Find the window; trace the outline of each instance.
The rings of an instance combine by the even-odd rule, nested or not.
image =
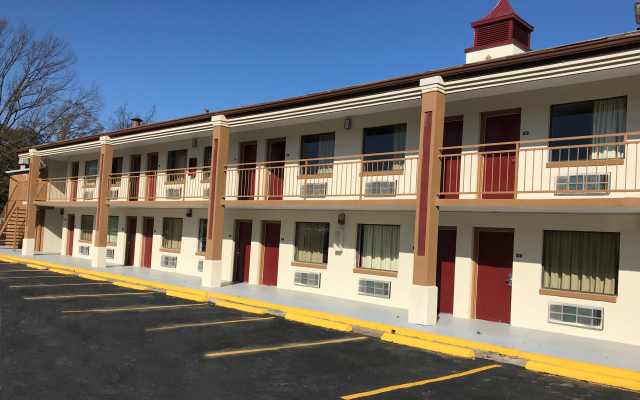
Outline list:
[[[309,263],[326,264],[328,259],[329,230],[330,228],[330,223],[321,223],[299,222],[296,225],[295,252],[295,261]]]
[[[119,217],[117,216],[109,216],[108,223],[107,243],[115,244],[117,243],[118,225],[119,221]]]
[[[200,219],[199,221],[198,236],[198,252],[205,252],[206,250],[206,241],[207,223],[208,223],[207,219]]]
[[[210,179],[211,173],[210,175],[210,171],[212,160],[212,146],[208,146],[204,148],[203,167],[205,167],[204,171],[208,171],[203,173],[203,179],[206,180]]]
[[[620,237],[618,233],[560,231],[544,231],[543,265],[544,271],[543,288],[557,289],[602,294],[616,294],[619,258]]]
[[[304,161],[304,165],[309,166],[302,169],[302,173],[310,175],[323,174],[331,174],[334,153],[335,139],[335,132],[301,136],[301,153],[300,158],[305,160],[310,159],[317,159],[315,160]]]
[[[81,215],[81,231],[80,240],[87,241],[92,241],[93,225],[94,216],[92,215]]]
[[[551,109],[551,138],[567,138],[567,140],[550,141],[550,147],[573,146],[583,146],[577,147],[551,150],[550,161],[568,161],[596,159],[624,158],[624,146],[606,143],[619,143],[623,137],[617,136],[599,137],[579,139],[571,139],[575,137],[621,133],[626,133],[626,115],[627,101],[626,97],[619,97],[610,99],[555,105]]]
[[[360,268],[373,269],[391,271],[398,271],[400,237],[399,239],[400,227],[393,225],[358,225],[358,242],[357,246],[358,252],[358,263]]]
[[[163,220],[163,235],[162,248],[166,249],[181,250],[182,227],[183,221],[181,218],[169,218],[165,217]]]
[[[118,158],[113,158],[112,163],[111,174],[122,174],[123,158],[121,157],[116,157]],[[121,176],[119,175],[115,177],[110,179],[110,183],[113,185],[120,184],[121,182]]]
[[[96,185],[96,181],[95,176],[97,176],[99,172],[98,169],[98,160],[92,160],[88,161],[85,161],[85,177],[92,177],[90,178],[85,178],[85,185],[89,186],[93,186]]]
[[[396,152],[401,152],[398,154],[381,155],[367,156],[363,159],[366,161],[379,160],[383,161],[365,163],[363,167],[363,172],[391,171],[404,169],[404,165],[403,161],[394,161],[394,159],[402,159],[406,156],[402,152],[405,152],[406,124],[393,125],[371,128],[366,128],[364,131],[363,154],[374,154]]]
[[[187,166],[187,149],[183,150],[169,151],[167,161],[167,169],[172,170],[185,169]],[[185,181],[185,174],[181,171],[175,171],[175,173],[171,173],[169,170],[168,179],[170,181]]]

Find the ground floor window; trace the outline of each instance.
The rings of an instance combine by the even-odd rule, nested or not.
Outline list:
[[[81,231],[80,240],[87,241],[91,241],[92,239],[93,227],[93,222],[94,216],[92,215],[82,215],[81,218]]]
[[[118,243],[117,242],[117,237],[118,229],[119,217],[117,216],[109,216],[108,223],[107,243],[114,244]]]
[[[360,268],[373,269],[391,271],[398,271],[400,239],[399,235],[400,231],[400,226],[392,225],[361,225],[358,225],[358,242],[357,246],[358,252],[358,263]]]
[[[206,250],[206,241],[207,223],[207,219],[200,219],[199,221],[198,236],[198,252],[205,252]]]
[[[295,261],[300,262],[326,264],[328,259],[328,248],[330,223],[324,223],[298,222],[296,225],[295,252]]]
[[[162,248],[166,249],[181,250],[182,229],[183,221],[181,218],[167,218],[166,216],[163,220],[163,235]]]
[[[616,294],[619,261],[620,233],[594,232],[554,231],[544,231],[544,237],[543,266],[544,270],[543,285],[546,288],[605,294]]]

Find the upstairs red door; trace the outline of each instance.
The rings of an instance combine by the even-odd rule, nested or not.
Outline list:
[[[158,166],[158,154],[148,154],[147,179],[147,201],[153,201],[156,196],[156,187],[157,177],[156,173]]]
[[[520,140],[520,125],[521,117],[519,113],[506,115],[490,116],[484,118],[485,127],[484,144],[491,144],[495,143],[497,145],[485,146],[484,151],[489,153],[484,155],[483,195],[482,199],[512,199],[516,197],[514,193],[516,178],[516,152],[510,152],[507,150],[515,150],[516,144],[498,144],[506,142],[515,142]]]
[[[460,157],[461,149],[451,149],[449,150],[443,150],[442,153],[445,156],[442,168],[441,176],[442,188],[442,193],[455,193],[453,194],[445,194],[442,198],[449,199],[458,199],[460,194],[455,194],[460,191],[460,169],[461,159]],[[462,145],[463,123],[462,119],[453,121],[446,121],[444,125],[443,147],[454,147]]]
[[[235,259],[234,264],[235,264],[233,281],[249,282],[249,272],[251,248],[252,226],[252,221],[238,221],[236,226],[237,232],[236,236],[237,238]]]
[[[71,190],[71,201],[76,201],[77,197],[78,183],[79,168],[79,164],[78,162],[74,162],[73,164],[72,162],[72,170],[71,175],[73,179],[72,181]]]
[[[514,238],[513,232],[491,231],[479,231],[478,241],[477,270],[476,318],[489,321],[510,323],[511,301],[512,290],[510,280],[512,274]]]
[[[142,267],[151,268],[151,264],[153,244],[154,218],[145,218],[144,221],[144,246],[143,244],[144,251]]]
[[[272,286],[277,286],[279,253],[280,235],[280,230],[281,226],[280,222],[266,222],[264,232],[265,236],[264,239],[263,272],[263,285]]]
[[[455,229],[440,229],[438,233],[437,268],[436,284],[438,288],[438,312],[452,314],[453,311],[455,272],[456,240],[457,233]]]
[[[131,162],[129,180],[129,201],[136,201],[138,200],[140,181],[140,176],[139,172],[141,168],[141,155],[135,155],[131,157]]]
[[[68,215],[68,223],[67,227],[68,231],[68,236],[67,241],[68,239],[67,248],[67,255],[72,257],[73,253],[74,241],[75,219],[75,215]]]
[[[252,200],[255,193],[255,178],[256,170],[255,172],[256,165],[255,165],[257,158],[257,144],[242,144],[242,165],[238,167],[240,170],[238,176],[239,176],[238,189],[238,195],[240,200]]]
[[[268,185],[269,189],[269,200],[282,200],[283,190],[284,166],[285,152],[286,142],[282,141],[270,142],[269,159],[270,163],[268,164],[269,172],[269,181]]]

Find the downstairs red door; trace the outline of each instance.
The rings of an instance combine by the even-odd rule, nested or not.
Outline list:
[[[272,286],[277,286],[279,253],[280,235],[280,230],[281,226],[279,222],[269,222],[265,224],[264,252],[263,273],[263,285]]]
[[[237,232],[236,237],[237,237],[234,274],[233,280],[241,282],[249,282],[249,272],[251,248],[252,225],[252,221],[238,221],[236,226]]]
[[[151,268],[151,264],[153,243],[154,219],[152,218],[146,218],[144,222],[145,223],[144,232],[144,250],[143,263],[142,267]]]
[[[437,268],[436,284],[438,288],[438,312],[453,314],[455,270],[456,244],[456,239],[457,233],[455,229],[440,229],[438,233]]]
[[[510,282],[513,264],[514,232],[492,231],[480,231],[478,239],[477,276],[476,318],[495,322],[510,323],[511,303],[512,288]]]

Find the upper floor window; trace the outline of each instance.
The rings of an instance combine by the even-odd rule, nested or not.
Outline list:
[[[303,173],[311,175],[322,174],[331,174],[334,153],[335,141],[335,132],[325,133],[301,136],[301,151],[300,158],[307,161],[303,161],[307,167],[303,169]]]
[[[556,105],[551,107],[551,138],[567,138],[567,140],[550,141],[550,147],[566,147],[564,148],[551,150],[550,155],[551,161],[566,161],[620,158],[624,158],[624,146],[617,144],[623,140],[621,136],[596,137],[600,135],[626,132],[626,121],[627,97],[615,98]],[[592,138],[572,139],[585,136],[595,136]],[[572,146],[570,149],[565,146]]]
[[[357,246],[358,256],[358,267],[363,268],[398,272],[400,239],[400,226],[394,225],[366,225],[360,224],[358,227],[358,242]]]
[[[113,158],[112,163],[111,173],[113,174],[117,174],[122,173],[123,161],[123,157],[116,157],[118,158]]]
[[[187,149],[183,150],[176,150],[168,152],[167,163],[167,169],[169,170],[186,169],[187,165]],[[185,181],[185,174],[181,171],[175,171],[175,173],[168,173],[168,181]]]
[[[616,286],[619,264],[620,233],[563,231],[544,231],[543,267],[544,271],[543,282],[544,288],[613,295],[616,294]]]
[[[366,156],[364,161],[378,161],[376,162],[366,162],[363,166],[363,171],[368,172],[403,170],[404,166],[403,161],[397,161],[394,159],[401,159],[405,158],[406,132],[407,128],[407,124],[398,124],[379,127],[368,128],[364,129],[363,148],[363,154],[375,154],[377,155]],[[380,153],[396,153],[394,154],[384,154],[380,155]]]
[[[98,160],[88,160],[90,161],[85,161],[85,176],[89,176],[92,178],[87,179],[86,177],[85,185],[90,186],[95,185],[96,181],[95,176],[97,176],[99,172],[98,171]]]

